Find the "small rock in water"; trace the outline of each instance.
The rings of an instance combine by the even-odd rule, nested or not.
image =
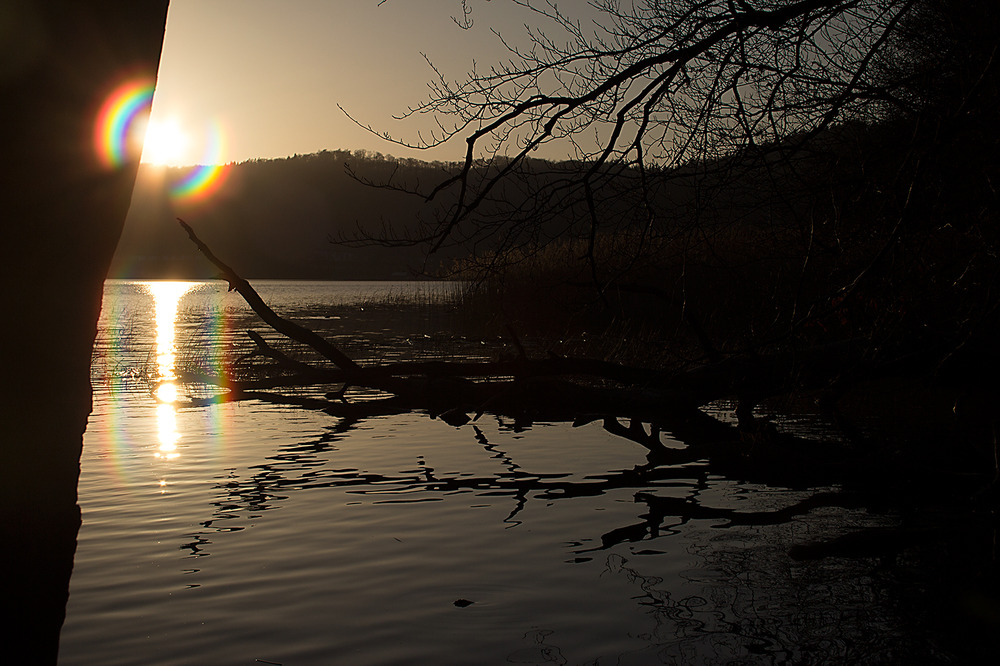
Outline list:
[[[458,607],[463,608],[471,605],[476,602],[461,598],[454,601],[454,605]]]

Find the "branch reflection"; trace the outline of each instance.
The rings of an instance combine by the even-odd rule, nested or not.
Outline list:
[[[193,558],[208,556],[220,533],[241,531],[303,490],[341,488],[374,504],[440,501],[459,494],[510,503],[511,511],[502,519],[508,529],[523,525],[525,508],[631,490],[635,503],[632,520],[612,517],[613,525],[595,519],[594,532],[564,543],[566,564],[596,567],[597,577],[622,580],[635,588],[634,601],[643,608],[651,623],[642,633],[649,647],[621,657],[642,661],[713,663],[746,659],[749,651],[764,660],[780,660],[787,645],[801,646],[790,661],[812,663],[819,657],[851,661],[863,654],[884,655],[899,648],[890,641],[912,617],[892,606],[901,588],[890,558],[870,550],[868,541],[845,557],[835,536],[847,528],[895,537],[910,536],[896,550],[918,548],[935,548],[939,534],[931,530],[909,530],[906,514],[886,509],[885,497],[854,487],[819,486],[791,489],[768,476],[738,480],[723,473],[728,463],[726,456],[698,458],[685,448],[674,462],[652,453],[644,464],[583,475],[535,471],[485,432],[530,434],[532,423],[495,416],[495,429],[479,424],[467,429],[469,444],[482,449],[497,466],[491,474],[430,466],[423,450],[414,450],[409,462],[397,462],[378,472],[338,462],[339,444],[381,419],[356,416],[333,423],[318,437],[286,445],[245,471],[233,469],[217,482],[212,514],[178,547]],[[678,580],[666,580],[660,556],[684,548],[696,564]],[[514,657],[559,655],[559,645],[540,629]],[[604,421],[607,432],[623,432],[627,439],[659,436],[668,429],[652,425],[647,433],[637,423],[626,428]],[[816,615],[790,618],[782,613],[804,590],[811,590],[807,605]],[[822,547],[790,554],[789,547],[801,542],[825,537],[836,562],[814,560],[827,555]],[[738,488],[756,484],[758,491],[734,505],[718,492],[727,485]],[[857,605],[872,595],[885,593],[885,603]],[[698,449],[695,436],[688,433],[687,447]],[[831,567],[842,572],[831,579]]]

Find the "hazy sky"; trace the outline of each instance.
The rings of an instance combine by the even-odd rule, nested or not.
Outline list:
[[[462,78],[474,59],[481,65],[497,62],[506,52],[489,29],[495,28],[512,41],[523,41],[525,21],[538,22],[530,13],[506,0],[470,0],[476,22],[472,30],[458,29],[451,17],[461,17],[461,0],[387,0],[379,7],[379,0],[171,0],[151,121],[170,148],[165,156],[170,164],[204,163],[211,132],[221,135],[222,147],[217,159],[226,162],[310,153],[325,149],[368,149],[399,156],[410,155],[427,159],[457,159],[465,149],[461,141],[433,153],[413,153],[358,129],[337,107],[338,102],[357,118],[395,135],[414,139],[419,125],[400,123],[391,117],[427,97],[426,82],[434,75],[420,54],[425,53],[449,79]],[[153,159],[155,137],[147,137],[146,161]],[[576,0],[583,11],[585,0]]]

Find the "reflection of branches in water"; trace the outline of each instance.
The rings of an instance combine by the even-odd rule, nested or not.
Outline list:
[[[645,657],[663,663],[724,663],[734,659],[746,659],[749,655],[745,649],[727,644],[727,624],[721,620],[723,612],[698,593],[678,599],[670,592],[660,587],[664,581],[663,577],[641,573],[637,568],[628,565],[629,559],[617,554],[612,554],[607,557],[605,571],[601,574],[622,577],[630,584],[638,587],[641,593],[634,597],[639,604],[647,609],[647,614],[654,624],[650,630],[637,633],[637,637],[649,642],[649,647],[638,650],[629,656],[635,658]],[[699,641],[705,641],[707,645],[698,645]]]
[[[609,550],[604,575],[619,577],[640,591],[634,598],[653,623],[633,634],[648,646],[620,657],[634,662],[717,663],[721,661],[813,663],[854,662],[869,654],[885,656],[887,650],[900,650],[904,613],[891,607],[882,570],[874,570],[872,560],[796,561],[788,557],[788,546],[807,534],[811,539],[840,533],[853,522],[868,524],[880,518],[842,511],[815,512],[823,508],[855,509],[870,505],[870,499],[853,493],[806,491],[793,496],[780,491],[782,505],[768,510],[740,510],[710,505],[705,490],[718,490],[722,481],[705,462],[681,466],[645,464],[572,480],[569,474],[530,474],[476,425],[471,428],[476,443],[500,464],[496,473],[463,476],[460,472],[441,473],[416,454],[414,466],[387,473],[373,473],[353,467],[335,467],[336,444],[352,427],[340,422],[316,438],[284,446],[260,464],[249,467],[246,479],[233,470],[218,482],[214,514],[182,547],[193,557],[207,556],[214,533],[244,529],[239,523],[276,507],[299,490],[335,488],[371,497],[372,503],[428,501],[463,492],[479,497],[511,498],[515,507],[503,521],[513,527],[522,523],[515,519],[532,500],[553,501],[597,496],[623,489],[634,489],[638,521],[604,532],[596,549],[586,535],[565,545],[577,557],[566,562],[589,562],[594,551]],[[702,568],[669,577],[656,569],[677,559],[645,556],[663,551],[632,549],[639,566],[620,555],[620,545],[683,534],[683,538],[670,539],[670,547],[686,547]],[[508,655],[514,664],[531,657],[530,663],[565,663],[562,654],[543,631],[529,635],[534,644]],[[766,494],[755,494],[755,507],[762,498],[767,505]],[[810,513],[807,523],[796,519]],[[692,593],[681,595],[687,585]]]
[[[574,551],[576,555],[677,532],[678,527],[696,518],[724,521],[719,527],[735,525],[767,525],[784,522],[820,507],[856,506],[858,498],[834,492],[818,493],[798,503],[773,511],[742,512],[705,506],[697,500],[699,493],[707,487],[710,466],[703,461],[680,465],[660,464],[658,456],[650,456],[645,464],[571,480],[568,473],[533,473],[525,471],[508,453],[489,440],[478,426],[471,426],[476,442],[503,468],[492,475],[441,474],[427,465],[422,456],[418,456],[416,467],[387,474],[374,473],[354,468],[330,468],[327,454],[337,442],[358,426],[362,419],[342,419],[317,438],[284,446],[263,463],[249,467],[250,477],[241,480],[233,469],[216,487],[221,493],[211,520],[202,524],[208,530],[188,535],[193,541],[183,547],[195,556],[202,555],[212,533],[244,529],[232,522],[264,513],[289,497],[293,491],[323,488],[343,488],[363,496],[376,486],[380,496],[389,491],[406,499],[379,499],[374,503],[425,501],[456,493],[471,493],[478,497],[510,497],[514,506],[503,522],[514,528],[522,522],[516,519],[531,499],[547,501],[599,496],[616,490],[635,489],[637,502],[645,504],[647,511],[637,516],[643,521],[606,532],[597,548]],[[693,493],[685,498],[656,495],[657,489],[673,492],[680,486]],[[498,417],[500,431],[514,429],[519,432],[528,425],[507,423]],[[588,561],[589,556],[570,561]]]
[[[769,511],[738,511],[731,509],[704,506],[695,500],[696,494],[688,498],[664,497],[642,492],[636,493],[635,500],[646,504],[649,511],[639,516],[643,522],[619,528],[601,536],[602,545],[597,549],[606,549],[626,541],[637,541],[647,538],[657,538],[663,530],[668,534],[676,534],[676,528],[692,520],[723,520],[727,522],[716,526],[722,528],[738,525],[760,526],[781,524],[819,508],[859,508],[865,504],[860,496],[841,492],[819,492],[789,506]],[[676,518],[677,522],[664,530],[663,525],[668,518]]]
[[[836,564],[837,576],[831,577],[830,566],[790,567],[787,558],[774,557],[778,545],[764,543],[759,536],[723,534],[738,545],[712,540],[697,554],[705,558],[704,570],[687,572],[692,594],[683,595],[683,587],[672,581],[668,592],[663,577],[640,570],[645,568],[618,554],[609,554],[603,575],[618,577],[639,589],[635,600],[646,609],[651,625],[635,635],[649,644],[630,655],[630,661],[695,664],[738,663],[798,663],[821,664],[862,663],[912,663],[927,658],[921,641],[904,641],[902,620],[876,591],[884,585],[870,576],[862,564],[842,561]],[[651,568],[658,560],[645,559]]]
[[[506,663],[540,664],[544,663],[561,664],[566,664],[567,660],[562,654],[560,648],[547,642],[548,638],[555,632],[549,630],[533,630],[524,635],[524,639],[532,641],[533,645],[527,648],[521,648],[507,655]]]
[[[516,477],[520,472],[520,468],[506,452],[502,451],[489,441],[479,428],[480,427],[474,425],[473,429],[475,433],[477,442],[481,444],[485,450],[492,454],[493,458],[498,460],[508,471],[508,476],[512,478]],[[527,489],[521,488],[514,493],[515,507],[504,520],[505,523],[509,523],[508,527],[514,527],[521,524],[521,521],[515,520],[515,516],[526,506],[527,500]]]
[[[192,541],[188,543],[181,545],[179,549],[190,551],[190,557],[197,557],[206,556],[210,554],[202,548],[212,543],[203,535],[195,533],[191,535]],[[209,520],[201,524],[205,527],[210,527],[213,521]]]

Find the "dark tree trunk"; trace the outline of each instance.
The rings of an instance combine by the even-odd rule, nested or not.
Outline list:
[[[83,433],[91,407],[90,362],[104,280],[128,209],[138,156],[117,169],[104,168],[93,148],[92,133],[101,103],[117,84],[136,74],[156,76],[168,1],[21,0],[5,4],[0,29],[0,137],[3,148],[3,175],[0,181],[0,216],[3,232],[0,254],[4,319],[0,332],[0,525],[0,586],[4,592],[3,659],[10,663],[55,663],[80,519],[76,493]]]

